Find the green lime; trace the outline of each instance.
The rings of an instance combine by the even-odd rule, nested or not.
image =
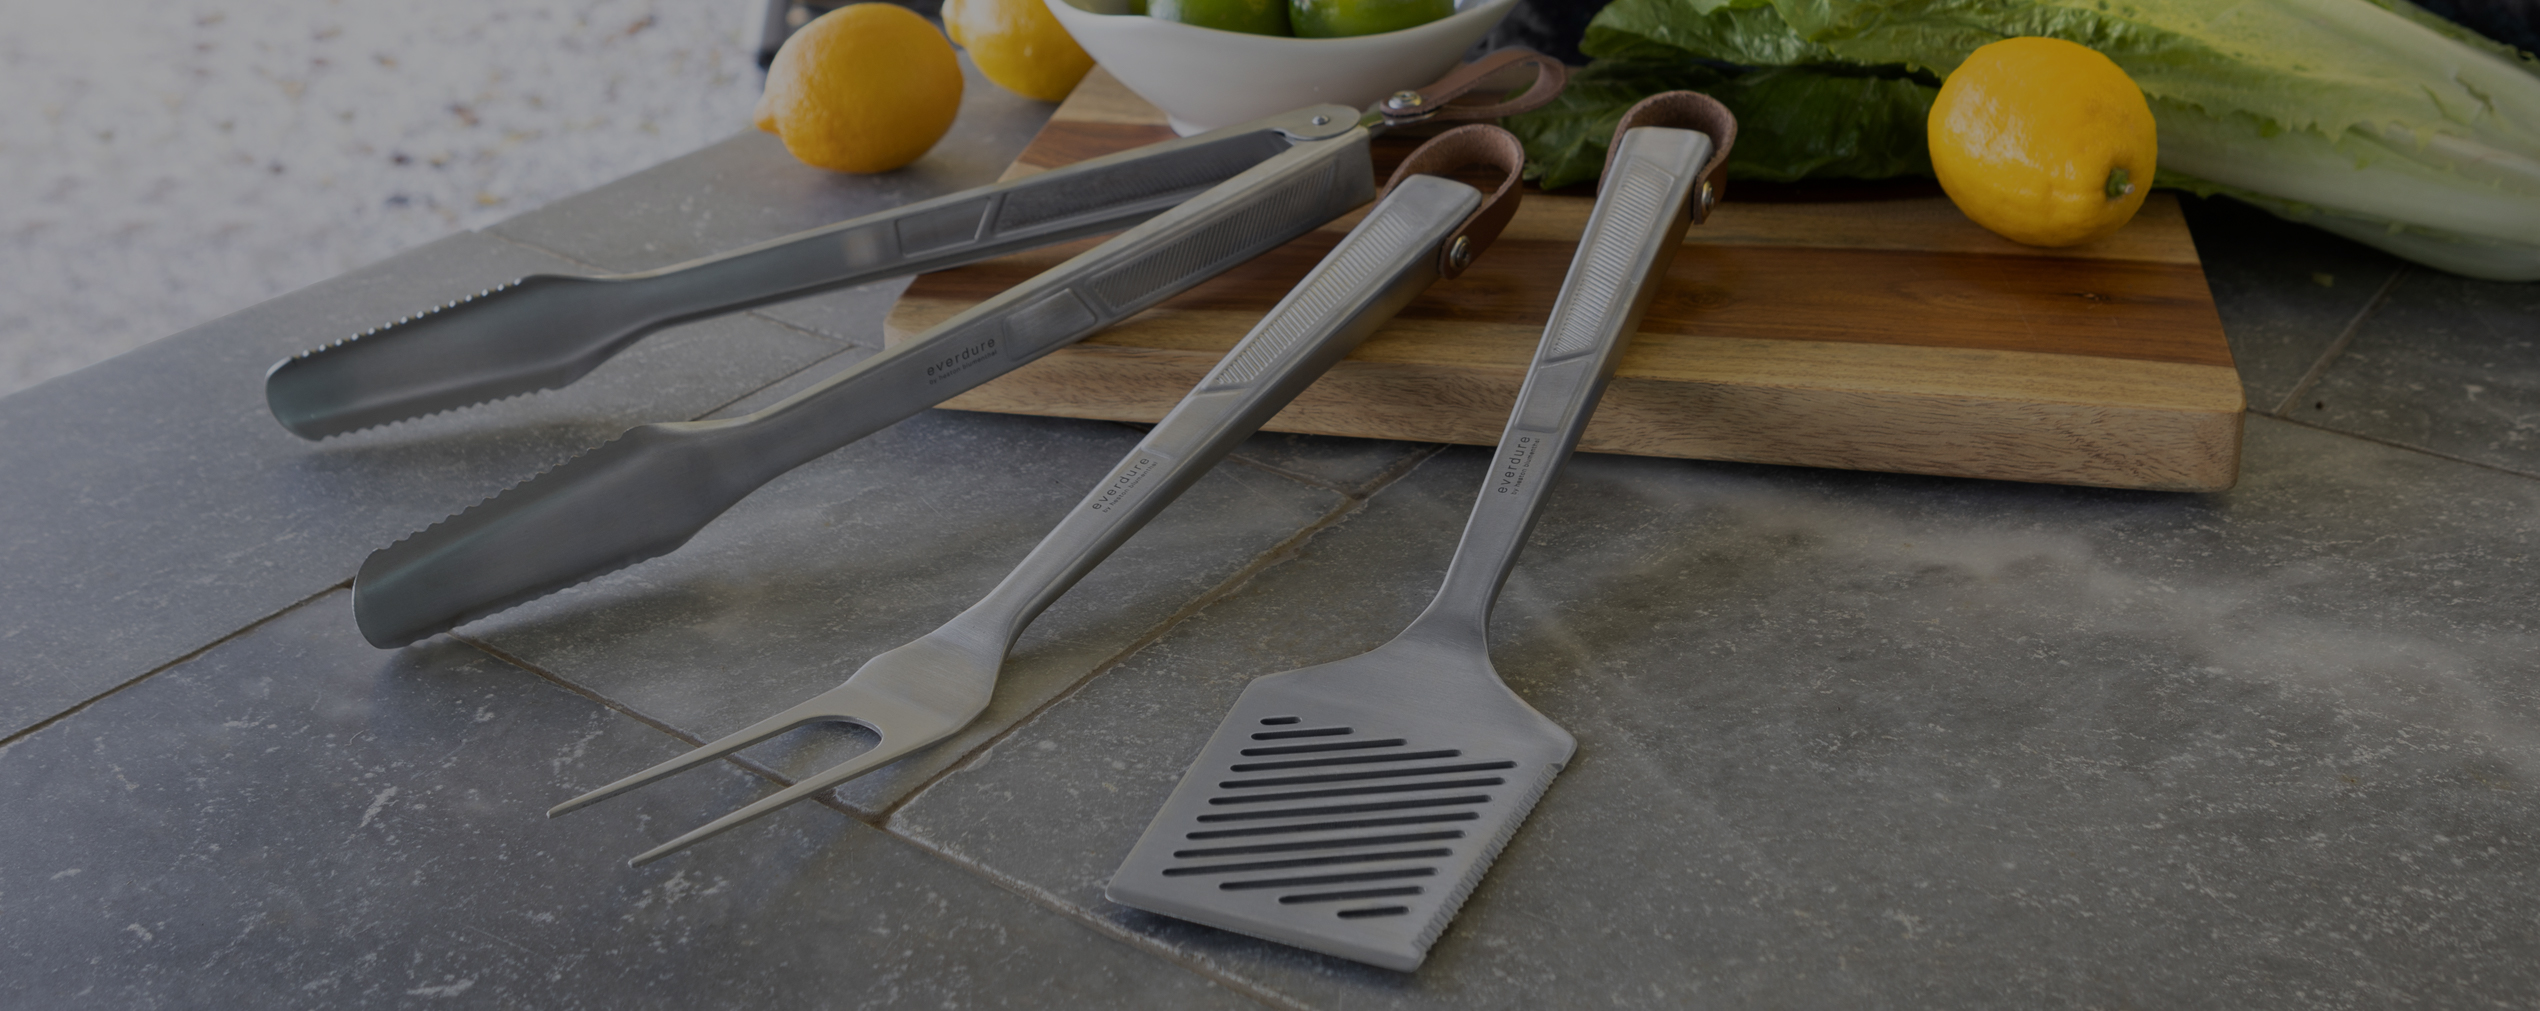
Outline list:
[[[1340,37],[1376,34],[1413,27],[1446,17],[1454,13],[1454,0],[1289,0],[1289,19],[1298,37]]]
[[[1278,36],[1290,36],[1289,0],[1131,0],[1131,11],[1159,19],[1226,31]]]

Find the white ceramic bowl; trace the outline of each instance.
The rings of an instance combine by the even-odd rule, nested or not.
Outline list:
[[[1458,0],[1456,14],[1424,25],[1376,35],[1317,39],[1264,36],[1210,29],[1127,14],[1127,0],[1043,0],[1054,15],[1088,53],[1133,92],[1165,112],[1177,133],[1188,135],[1327,101],[1362,110],[1390,93],[1436,81],[1512,9],[1517,0]]]

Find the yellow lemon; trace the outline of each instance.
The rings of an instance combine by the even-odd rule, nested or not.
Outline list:
[[[941,12],[952,39],[966,49],[982,73],[999,86],[1025,97],[1054,102],[1064,99],[1095,63],[1039,0],[946,0]]]
[[[753,117],[758,128],[778,134],[791,154],[806,164],[841,172],[872,173],[898,168],[924,155],[949,129],[958,110],[964,81],[952,47],[929,21],[905,8],[885,3],[862,3],[836,9],[797,30],[780,48],[769,69],[768,83]]]
[[[2069,246],[2110,234],[2131,218],[2147,195],[2156,168],[2157,140],[2154,119],[2138,86],[2108,58],[2089,48],[2063,40],[2023,36],[1980,47],[1947,78],[1928,116],[1930,155],[1940,183],[1956,205],[1972,220],[2013,241],[2040,246]]]

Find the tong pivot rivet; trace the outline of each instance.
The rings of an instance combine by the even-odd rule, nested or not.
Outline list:
[[[1397,111],[1408,111],[1417,109],[1425,104],[1425,97],[1416,91],[1404,90],[1395,93],[1386,100],[1385,105],[1387,109]]]
[[[1472,259],[1472,248],[1468,237],[1458,235],[1448,251],[1449,262],[1456,270],[1460,271],[1468,266]]]

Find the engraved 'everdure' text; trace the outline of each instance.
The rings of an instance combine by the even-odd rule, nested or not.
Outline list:
[[[930,383],[954,374],[995,355],[997,351],[997,340],[991,337],[947,355],[941,359],[926,366],[926,373]]]
[[[1086,507],[1093,512],[1108,512],[1122,504],[1128,494],[1162,463],[1157,457],[1143,453],[1118,472],[1097,491]]]
[[[1513,494],[1524,488],[1529,478],[1533,459],[1542,442],[1539,436],[1521,434],[1501,460],[1492,491],[1498,494]]]

